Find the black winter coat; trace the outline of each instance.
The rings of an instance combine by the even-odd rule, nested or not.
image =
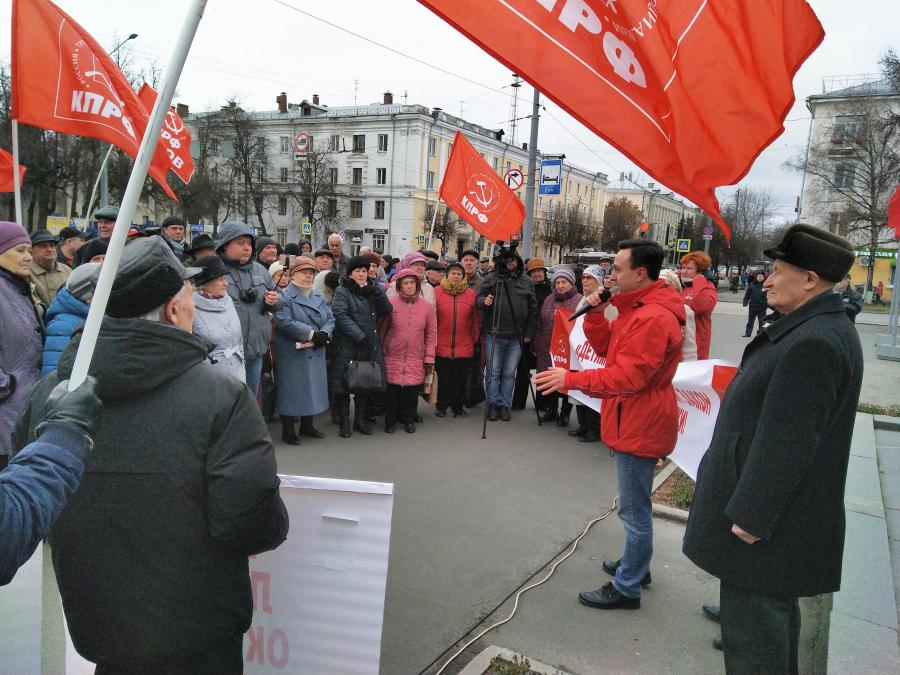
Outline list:
[[[827,291],[764,329],[746,348],[739,370],[724,396],[710,446],[699,467],[697,485],[684,540],[683,552],[701,568],[731,585],[766,596],[786,598],[810,596],[839,590],[844,539],[844,488],[851,442],[863,371],[863,359],[858,335],[845,313],[840,297]],[[731,532],[732,523],[762,539],[749,546]]]
[[[380,364],[384,375],[384,356],[378,329],[378,320],[392,312],[392,306],[380,284],[368,279],[366,291],[347,276],[342,276],[331,306],[336,325],[333,337],[334,347],[334,355],[328,367],[329,390],[331,394],[345,395],[349,393],[346,380],[347,366],[351,360],[372,360]],[[362,348],[358,345],[365,339],[366,345]]]
[[[743,300],[743,306],[749,306],[749,310],[764,310],[767,306],[767,297],[766,293],[763,289],[763,284],[754,280],[748,283]]]
[[[208,346],[197,337],[171,326],[134,319],[106,319],[103,325],[90,371],[96,378],[105,409],[93,450],[87,454],[83,481],[51,531],[52,558],[73,643],[79,653],[91,661],[138,667],[213,649],[241,635],[251,626],[252,602],[247,557],[276,547],[287,538],[288,516],[280,497],[274,450],[256,401],[244,384],[207,361]],[[47,395],[60,379],[70,377],[79,333],[62,355],[57,369],[38,384],[20,413],[15,440],[19,449],[28,442],[42,416]]]
[[[493,333],[493,323],[495,307],[499,304],[500,309],[496,334],[502,336],[514,336],[519,331],[523,337],[533,338],[537,327],[539,308],[536,297],[534,283],[523,272],[518,272],[514,275],[506,278],[506,284],[509,294],[504,291],[502,297],[498,294],[496,274],[491,274],[483,279],[478,291],[476,305],[482,312],[482,329],[485,335]],[[492,305],[487,306],[483,303],[489,294],[494,296]]]

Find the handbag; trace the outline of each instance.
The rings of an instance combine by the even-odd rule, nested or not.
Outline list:
[[[380,364],[375,361],[363,361],[359,359],[359,352],[357,352],[357,359],[349,361],[346,374],[348,391],[353,394],[364,394],[378,392],[385,390],[383,372]]]

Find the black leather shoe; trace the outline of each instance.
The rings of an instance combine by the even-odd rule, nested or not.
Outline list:
[[[421,423],[424,421],[421,415],[417,413],[415,417],[415,422],[417,423]]]
[[[502,421],[511,421],[511,417],[510,408],[506,407],[499,407],[499,419]]]
[[[493,405],[489,405],[488,408],[487,417],[488,421],[497,421],[499,417],[499,411],[498,407]]]
[[[710,619],[720,624],[720,607],[717,605],[703,605],[702,608],[703,613]]]
[[[587,427],[579,426],[578,428],[568,431],[568,435],[572,437],[580,436],[584,436],[588,431]]]
[[[416,429],[415,425],[412,423],[408,423],[404,424],[404,431],[409,434],[415,433]]]
[[[384,428],[384,431],[389,434],[391,434],[395,432],[395,424],[386,424]]]
[[[630,598],[621,594],[610,581],[600,589],[593,591],[588,591],[580,592],[578,598],[583,604],[600,609],[640,609],[640,598]]]
[[[325,434],[317,429],[311,424],[305,426],[301,425],[299,429],[299,434],[302,436],[306,436],[312,438],[321,439],[325,438]]]
[[[287,417],[282,419],[282,442],[293,446],[297,446],[301,445],[301,441],[296,433],[293,418]]]
[[[543,413],[540,417],[541,422],[546,423],[552,422],[557,419],[557,410],[551,410]]]
[[[557,417],[556,426],[561,427],[568,427],[569,423],[569,415],[561,415]]]
[[[361,434],[366,435],[372,435],[373,431],[371,427],[363,420],[359,420],[353,423],[353,429]]]
[[[467,416],[467,412],[463,409],[461,407],[461,409],[453,411],[453,416],[454,418],[459,417],[465,417]]]
[[[578,442],[591,443],[598,442],[601,440],[599,435],[595,432],[588,431],[583,435],[578,438]]]
[[[722,640],[721,636],[718,636],[713,639],[712,644],[714,648],[715,649],[719,651],[723,651]]]
[[[446,415],[446,411],[447,410],[443,409],[436,408],[435,412],[435,416],[441,418],[445,417]]]
[[[615,576],[617,570],[621,563],[621,560],[612,561],[608,560],[603,560],[602,565],[603,570],[611,576]],[[648,587],[652,582],[652,577],[649,569],[640,583],[642,587]]]

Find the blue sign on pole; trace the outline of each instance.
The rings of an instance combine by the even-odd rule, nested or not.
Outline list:
[[[190,223],[189,227],[191,238],[192,240],[196,236],[200,234],[204,231],[204,226],[199,223]]]
[[[547,159],[541,161],[539,188],[539,194],[544,195],[557,195],[561,194],[562,167],[562,159]]]

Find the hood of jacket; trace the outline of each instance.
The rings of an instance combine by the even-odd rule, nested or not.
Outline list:
[[[54,318],[62,314],[69,314],[81,317],[86,317],[90,307],[85,303],[78,299],[64,286],[58,290],[58,293],[48,309],[45,320],[48,324]]]
[[[226,221],[219,226],[218,235],[215,241],[215,247],[217,251],[223,247],[229,242],[238,237],[246,235],[251,237],[251,244],[255,251],[256,237],[251,227],[245,223],[238,221]]]
[[[642,306],[655,305],[670,311],[677,319],[680,325],[684,325],[686,321],[686,313],[681,295],[663,280],[659,279],[649,286],[631,291],[621,292],[614,295],[611,302],[616,307],[620,314],[627,314]]]
[[[103,321],[89,372],[98,380],[98,394],[101,399],[122,399],[144,394],[174,379],[205,360],[212,347],[200,338],[170,325],[138,319],[127,319],[106,317]],[[82,333],[78,330],[59,359],[58,370],[60,379],[67,379],[71,374]]]
[[[195,291],[193,295],[194,304],[198,311],[213,312],[224,312],[227,310],[230,298],[227,294],[220,298],[213,298],[207,297]]]

